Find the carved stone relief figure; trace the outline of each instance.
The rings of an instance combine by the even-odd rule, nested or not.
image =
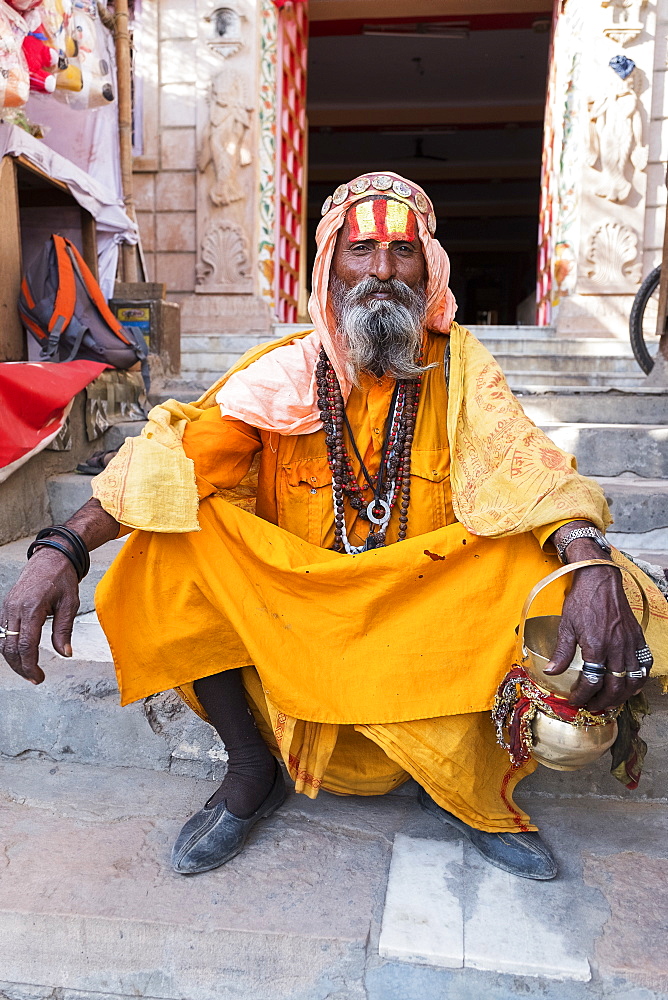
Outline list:
[[[208,194],[215,206],[225,206],[244,198],[239,176],[243,167],[247,166],[253,161],[246,142],[253,109],[248,103],[241,75],[227,67],[212,80],[209,120],[204,131],[198,157],[198,168],[203,174],[211,163],[213,170],[213,180]]]
[[[618,203],[624,202],[630,194],[632,182],[627,175],[632,173],[632,168],[642,171],[647,166],[648,150],[642,141],[642,122],[639,99],[633,85],[634,62],[625,56],[615,56],[609,63],[614,72],[606,85],[606,92],[604,96],[589,102],[589,136],[590,152],[587,162],[590,167],[600,170],[601,176],[596,192],[599,197]]]
[[[604,29],[604,34],[613,41],[624,46],[636,39],[643,29],[643,25],[641,21],[641,11],[646,4],[647,0],[601,0],[601,7],[609,9],[610,21]]]
[[[595,227],[590,235],[588,245],[586,277],[596,286],[600,286],[601,291],[610,292],[628,292],[631,286],[636,285],[640,279],[640,262],[638,258],[638,234],[629,227],[615,222],[605,222]]]
[[[199,242],[200,252],[196,275],[197,292],[247,293],[252,291],[253,279],[248,229],[254,179],[250,166],[253,159],[251,151],[253,109],[248,98],[247,75],[238,67],[227,64],[212,77],[208,86],[209,97],[201,127],[197,163],[200,178],[198,183]],[[218,8],[211,17],[227,15],[229,8]],[[225,28],[228,22],[223,18]]]

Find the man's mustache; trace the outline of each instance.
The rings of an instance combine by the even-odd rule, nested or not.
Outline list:
[[[389,294],[394,299],[404,306],[409,306],[415,298],[415,291],[402,281],[395,278],[384,280],[369,276],[351,288],[345,290],[343,294],[346,304],[355,305],[363,303],[369,296],[379,293]]]

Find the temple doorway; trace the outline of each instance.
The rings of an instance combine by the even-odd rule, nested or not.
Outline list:
[[[437,235],[450,255],[452,266],[451,284],[459,305],[458,318],[465,324],[535,324],[536,263],[544,105],[550,42],[552,0],[486,0],[482,3],[445,0],[441,3],[393,0],[311,0],[309,11],[307,119],[308,123],[307,275],[311,273],[315,231],[324,199],[341,183],[368,169],[395,171],[423,185],[434,202],[439,225]],[[437,6],[442,13],[428,14]]]

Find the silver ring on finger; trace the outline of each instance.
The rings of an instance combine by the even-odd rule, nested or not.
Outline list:
[[[647,644],[640,649],[636,650],[636,657],[641,666],[651,666],[653,663],[653,656],[650,648]]]
[[[638,669],[640,670],[627,671],[627,676],[629,679],[636,680],[643,679],[647,676],[647,672],[645,668]]]
[[[582,672],[582,676],[585,681],[591,684],[598,684],[603,678],[605,671],[602,675],[597,672],[593,672],[584,670]]]

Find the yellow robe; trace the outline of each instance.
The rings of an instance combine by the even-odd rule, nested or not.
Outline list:
[[[160,407],[141,442],[128,445],[95,484],[96,496],[124,523],[153,529],[134,533],[98,591],[98,608],[118,668],[123,704],[175,685],[192,699],[191,681],[220,670],[256,664],[244,673],[249,697],[269,744],[282,755],[299,790],[314,795],[319,787],[370,794],[389,789],[412,773],[439,803],[476,827],[493,830],[525,827],[529,820],[512,805],[511,793],[520,773],[511,774],[506,755],[496,745],[487,711],[498,683],[512,661],[519,611],[528,589],[556,566],[556,558],[538,545],[565,519],[581,516],[605,526],[608,514],[598,486],[574,473],[572,462],[526,419],[488,353],[465,348],[465,335],[453,338],[452,400],[448,401],[442,365],[445,337],[430,335],[425,360],[440,363],[424,379],[413,450],[409,536],[405,542],[352,557],[330,551],[333,521],[331,485],[323,433],[297,437],[262,434],[238,421],[221,421],[210,392],[197,406]],[[370,379],[348,402],[348,413],[366,462],[377,467],[391,385]],[[258,487],[236,490],[236,508],[227,499],[260,450]],[[557,612],[565,591],[558,583],[537,602],[536,613]],[[201,502],[194,525],[187,508],[196,484]],[[361,541],[367,526],[349,519],[351,541]],[[256,492],[259,518],[247,511]],[[387,536],[396,538],[396,513]]]

